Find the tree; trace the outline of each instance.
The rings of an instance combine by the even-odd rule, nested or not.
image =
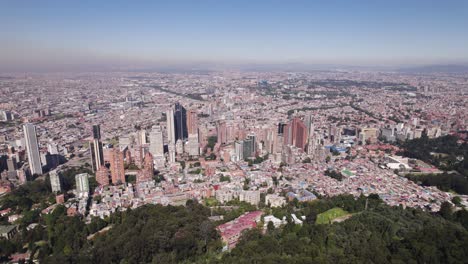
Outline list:
[[[441,204],[441,207],[438,213],[444,218],[448,220],[451,219],[452,213],[452,205],[448,202],[446,201]]]
[[[452,199],[452,203],[456,205],[457,206],[462,206],[461,201],[462,201],[460,197],[458,196],[454,196]]]
[[[270,234],[275,228],[274,225],[272,221],[269,221],[267,225],[267,229]]]

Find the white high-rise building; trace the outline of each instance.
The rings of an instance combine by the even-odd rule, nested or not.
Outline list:
[[[27,154],[28,154],[28,159],[31,172],[31,174],[36,174],[40,175],[43,173],[37,138],[36,129],[34,125],[29,123],[23,125],[24,137],[25,137]]]
[[[84,193],[89,193],[89,175],[86,173],[83,173],[75,175],[76,185],[76,189],[79,194]]]
[[[165,156],[164,155],[163,134],[160,126],[153,126],[151,131],[149,135],[150,145],[149,150],[155,159]]]
[[[175,134],[175,125],[174,114],[174,110],[172,109],[170,109],[166,111],[167,125],[168,142],[169,144],[171,143],[175,144],[176,143]]]
[[[61,191],[61,181],[59,172],[56,171],[58,170],[53,170],[49,172],[49,175],[52,192],[56,193]]]
[[[186,150],[190,156],[198,156],[200,152],[198,151],[200,150],[198,136],[197,134],[189,134],[188,136],[188,140],[186,148]]]
[[[236,141],[235,144],[235,152],[237,159],[237,161],[240,161],[244,159],[243,154],[244,150],[244,146],[243,141]]]
[[[176,160],[176,148],[175,143],[169,143],[168,148],[168,160],[170,163],[174,163]]]

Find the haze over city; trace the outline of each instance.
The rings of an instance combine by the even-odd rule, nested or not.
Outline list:
[[[468,263],[468,1],[298,1],[219,1],[0,1],[0,263],[71,263],[244,264],[432,263]]]
[[[285,64],[296,63],[312,65],[396,66],[430,64],[468,64],[468,34],[464,34],[468,25],[468,3],[463,1],[243,1],[140,1],[136,4],[128,1],[42,1],[1,1],[0,6],[0,42],[0,68],[7,70],[80,70],[87,67],[98,69],[132,69],[158,67],[170,65],[194,65]]]

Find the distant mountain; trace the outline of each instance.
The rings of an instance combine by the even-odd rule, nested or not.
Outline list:
[[[398,70],[399,72],[410,73],[468,73],[468,65],[462,65],[451,64],[447,65],[432,65],[413,67],[402,68]]]

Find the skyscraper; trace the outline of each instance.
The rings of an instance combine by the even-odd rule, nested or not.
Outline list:
[[[96,139],[101,140],[100,125],[93,125],[93,139]]]
[[[111,176],[113,185],[114,184],[125,183],[125,176],[124,161],[124,157],[123,152],[122,152],[117,148],[109,148],[111,149],[106,149],[106,154],[110,167]]]
[[[246,158],[252,157],[255,155],[256,149],[256,139],[255,135],[249,135],[243,142],[243,156],[244,160]]]
[[[188,111],[187,118],[187,122],[188,136],[197,134],[198,136],[198,116],[196,110],[192,109]]]
[[[174,111],[175,119],[175,136],[176,140],[180,140],[184,141],[188,137],[187,122],[187,115],[186,110],[181,104],[177,103],[175,105],[175,113]]]
[[[176,140],[175,135],[175,128],[174,113],[173,109],[170,109],[166,111],[167,127],[168,140],[169,146],[172,142],[172,144],[175,144]]]
[[[93,125],[93,139],[90,143],[90,148],[92,163],[91,162],[92,166],[94,172],[96,172],[100,167],[104,165],[103,149],[102,146],[100,131],[100,126],[98,125]]]
[[[238,162],[239,161],[244,159],[243,153],[244,149],[243,144],[245,142],[241,141],[236,141],[235,144],[235,154],[237,158]]]
[[[29,164],[31,172],[31,174],[36,174],[40,175],[43,173],[39,150],[38,145],[36,130],[36,127],[32,124],[28,123],[23,126],[23,129],[25,138]]]
[[[83,173],[75,175],[76,187],[77,192],[80,194],[85,193],[85,194],[89,193],[89,178],[88,180],[89,175],[86,173]]]
[[[49,172],[49,176],[52,192],[56,193],[61,191],[61,177],[60,173],[56,170],[53,170]]]
[[[303,150],[305,150],[306,145],[307,141],[307,129],[304,123],[301,119],[296,117],[291,120],[289,124],[285,127],[284,132],[284,141],[285,145],[290,145],[294,146]]]
[[[164,155],[163,134],[160,126],[153,126],[151,131],[149,135],[150,143],[149,151],[155,158],[158,157],[163,157]]]
[[[217,128],[217,142],[221,144],[222,145],[226,143],[227,141],[227,131],[226,122],[223,120],[219,122]]]
[[[154,169],[153,164],[153,157],[150,152],[146,153],[144,160],[144,164],[143,169],[138,172],[136,181],[139,182],[143,182],[152,180],[153,176]]]
[[[101,185],[104,186],[109,185],[109,171],[106,166],[101,166],[96,172],[96,180],[100,186]]]

